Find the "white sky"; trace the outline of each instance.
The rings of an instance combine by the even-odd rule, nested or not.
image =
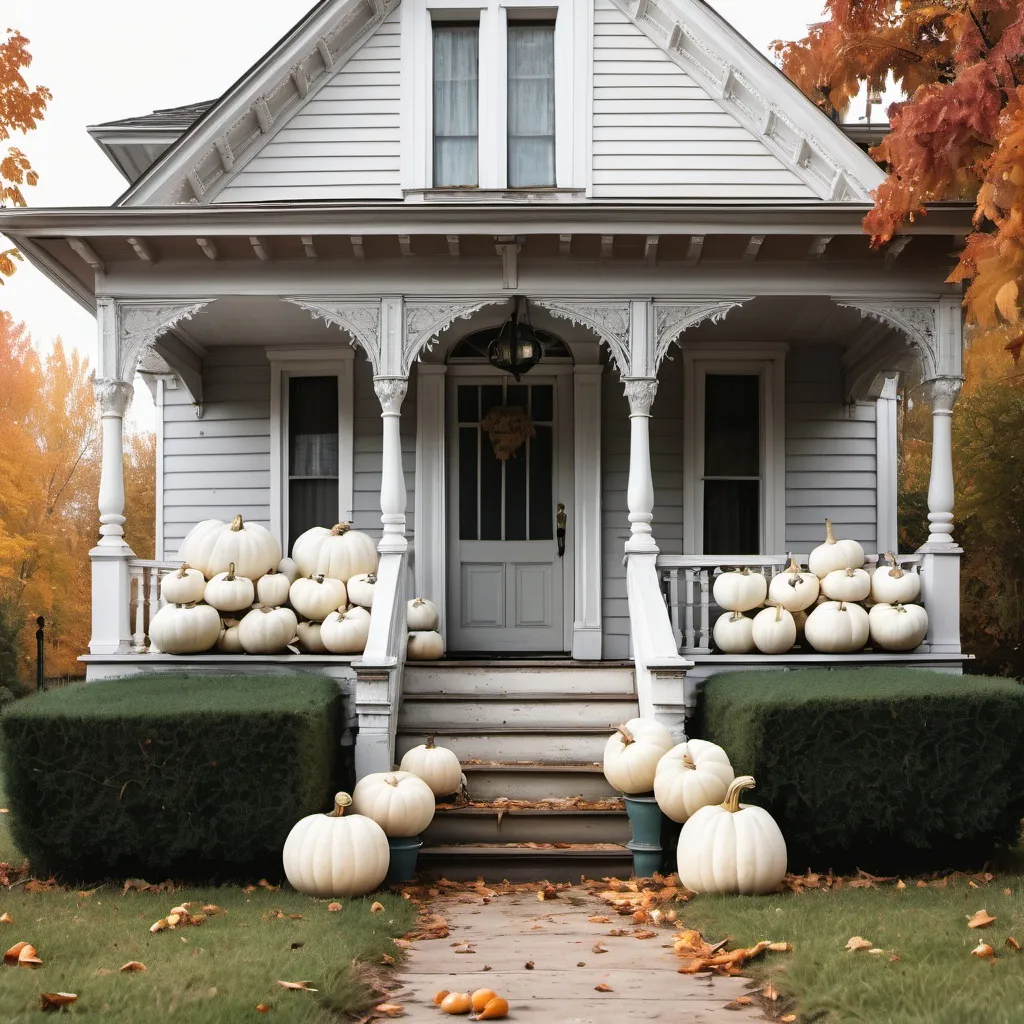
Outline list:
[[[85,131],[85,126],[219,96],[312,7],[312,0],[128,0],[5,0],[3,25],[15,27],[29,38],[34,61],[28,72],[28,82],[48,85],[54,95],[42,125],[22,140],[13,140],[25,149],[41,178],[38,187],[26,191],[31,207],[110,205],[127,183]],[[39,347],[46,350],[58,335],[95,359],[96,329],[94,317],[25,263],[0,291],[0,306],[25,322]],[[821,0],[794,0],[773,4],[757,0],[712,0],[712,4],[763,52],[773,38],[801,38],[808,22],[820,18]],[[154,414],[147,390],[140,385],[132,411],[138,425],[151,428]]]

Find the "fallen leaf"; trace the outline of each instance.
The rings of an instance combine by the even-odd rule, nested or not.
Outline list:
[[[411,948],[412,944],[410,940],[403,938],[396,938],[392,940],[394,945],[399,948],[406,949]]]
[[[601,954],[609,952],[601,943],[596,943],[592,948],[592,952],[596,954]]]
[[[276,984],[281,987],[288,990],[297,990],[315,992],[318,990],[310,987],[311,983],[310,981],[289,982],[291,981],[276,980]]]
[[[394,966],[397,961],[392,955],[386,954],[382,954],[381,962],[386,965],[390,966]]]
[[[146,972],[147,968],[145,964],[141,962],[133,960],[126,963],[119,968],[119,971],[123,973],[137,973]]]
[[[594,987],[595,991],[605,993],[614,991],[610,986],[605,983],[600,983]]]
[[[886,950],[876,947],[868,949],[868,954],[873,955],[882,955],[886,953]]]
[[[533,970],[535,966],[534,961],[526,961],[523,967],[527,970]]]
[[[223,915],[225,915],[229,912],[213,904],[208,904],[203,906],[202,911],[203,914],[209,917]]]
[[[733,1010],[738,1010],[743,1009],[748,1006],[753,1002],[752,997],[748,996],[738,996],[730,1002],[724,1005],[724,1009]]]
[[[793,948],[792,944],[788,942],[774,942],[769,944],[768,949],[777,952],[790,952]]]
[[[28,967],[33,968],[42,966],[43,962],[37,955],[35,947],[26,943],[21,948],[18,954],[17,961],[19,967]]]
[[[66,1006],[75,1003],[78,999],[78,994],[63,992],[50,993],[40,993],[41,1010],[48,1012],[57,1012],[61,1010]]]
[[[265,1014],[270,1012],[271,1008],[271,1004],[263,1003],[258,1003],[255,1008],[257,1012]]]
[[[588,918],[589,922],[597,924],[609,924],[611,919],[605,916],[592,916]]]
[[[262,878],[258,881],[257,886],[272,892],[276,892],[280,890],[280,885],[272,885],[264,878]]]
[[[331,902],[327,907],[328,912],[338,912],[342,910],[342,904],[335,902]]]
[[[111,974],[113,972],[109,969],[105,968],[99,968],[94,972],[95,976],[106,976]]]
[[[794,1012],[783,1016],[779,1018],[781,1024],[792,1024],[797,1020],[797,1016]]]
[[[549,883],[538,891],[538,899],[542,901],[545,900],[549,900],[558,898],[558,893],[554,886]]]
[[[374,1007],[374,1013],[384,1016],[394,1018],[404,1015],[405,1009],[403,1005],[390,1003],[382,1003]]]
[[[1012,890],[1009,888],[1004,888],[1003,892],[1004,896],[1008,897],[1012,895]]]
[[[370,913],[373,914],[379,913],[384,911],[385,907],[379,902],[374,901],[370,908]]]
[[[780,994],[773,984],[769,983],[761,990],[761,995],[766,999],[772,1001],[776,1001],[780,998]]]
[[[160,919],[151,926],[149,930],[152,933],[157,933],[168,928],[169,924],[167,919]]]
[[[620,928],[615,929],[611,929],[608,933],[609,936],[614,937],[621,937],[630,934],[629,929]]]
[[[633,938],[640,940],[647,940],[656,937],[656,932],[648,930],[638,930],[633,933]]]
[[[983,928],[987,927],[994,923],[998,918],[989,914],[986,909],[981,909],[968,918],[967,926],[972,929]]]
[[[893,963],[900,962],[900,958],[898,954],[891,954],[888,959],[888,962]]]
[[[971,955],[980,958],[987,958],[994,957],[994,950],[992,946],[986,943],[982,942],[971,951]]]
[[[4,912],[3,914],[0,914],[0,924],[14,924],[13,919],[8,912]]]
[[[466,941],[454,944],[453,945],[455,954],[468,954],[475,955],[477,951],[473,947],[473,943]]]
[[[290,949],[293,951],[304,947],[305,943],[303,942],[292,942],[290,945]]]
[[[870,941],[859,936],[853,936],[848,941],[845,948],[850,951],[857,951],[872,948],[874,944]]]
[[[1021,951],[1021,944],[1012,936],[1008,936],[1004,943],[1006,947],[1017,951]]]
[[[906,883],[901,880],[897,880],[896,889],[901,891],[906,889]]]
[[[579,968],[585,967],[586,963],[582,961],[579,962],[575,965]]]
[[[492,970],[492,967],[489,965],[485,965],[482,967],[482,971],[487,972]]]

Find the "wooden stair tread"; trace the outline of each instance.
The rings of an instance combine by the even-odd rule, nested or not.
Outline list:
[[[462,659],[455,658],[432,661],[418,661],[406,663],[409,668],[487,668],[502,669],[506,668],[559,669],[569,669],[596,671],[604,669],[635,669],[634,663],[628,660],[608,661],[586,661],[563,658],[541,659],[476,659],[472,658]]]
[[[589,815],[618,817],[625,814],[625,807],[602,807],[598,808],[576,807],[505,807],[498,805],[483,807],[436,807],[436,816],[494,817],[499,811],[506,815],[513,815],[521,817],[549,817],[558,815],[580,817]]]
[[[556,856],[569,858],[590,856],[605,857],[611,854],[631,858],[632,854],[625,846],[613,843],[541,845],[512,842],[508,843],[467,843],[426,846],[421,848],[420,855],[446,856],[471,854],[481,856],[500,856],[504,855],[527,856],[531,855]]]
[[[609,735],[609,729],[614,730],[615,726],[580,726],[551,724],[545,725],[518,725],[514,723],[507,723],[498,726],[476,725],[450,725],[427,728],[421,727],[406,728],[400,725],[398,731],[399,735],[408,736],[426,735],[430,732],[436,736],[455,736],[459,735],[486,736],[495,734],[508,735],[526,734],[535,735],[567,734],[572,735]]]
[[[636,692],[620,693],[586,693],[560,692],[514,691],[461,693],[457,692],[443,691],[441,692],[425,692],[403,693],[403,704],[413,701],[451,701],[476,702],[518,701],[533,703],[571,703],[606,702],[636,702]]]
[[[599,762],[527,762],[523,761],[511,762],[487,762],[471,761],[461,763],[462,772],[485,771],[510,772],[570,772],[603,773],[603,765]]]

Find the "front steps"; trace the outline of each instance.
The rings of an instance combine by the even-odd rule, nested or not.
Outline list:
[[[608,786],[601,769],[604,745],[616,725],[638,714],[632,664],[556,661],[456,662],[406,666],[395,759],[433,733],[438,744],[456,751],[468,781],[470,806],[441,805],[425,835],[419,868],[449,878],[574,881],[582,875],[630,875],[629,826],[620,797]]]

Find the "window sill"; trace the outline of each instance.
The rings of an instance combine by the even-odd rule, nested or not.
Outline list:
[[[538,187],[534,188],[497,189],[465,188],[448,188],[406,189],[402,191],[407,202],[450,202],[485,203],[501,201],[518,202],[542,202],[553,203],[574,201],[585,196],[585,189],[579,188]]]

